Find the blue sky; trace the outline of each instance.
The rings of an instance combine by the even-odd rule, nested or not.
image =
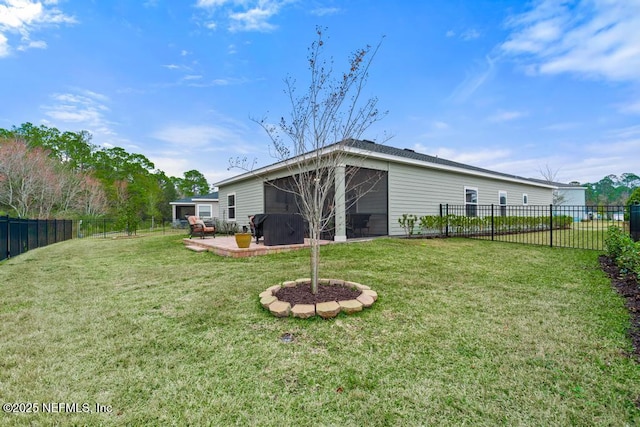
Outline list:
[[[307,75],[306,55],[317,25],[327,27],[327,52],[335,59],[336,69],[343,70],[350,52],[385,38],[373,64],[364,95],[377,97],[379,106],[389,114],[363,135],[367,140],[381,138],[385,132],[394,136],[387,144],[499,171],[541,179],[541,170],[551,169],[559,181],[594,182],[609,174],[640,173],[640,0],[533,1],[483,0],[378,1],[374,0],[0,0],[0,128],[30,122],[72,131],[87,130],[93,134],[93,144],[122,147],[132,153],[142,153],[169,175],[180,176],[187,170],[198,169],[213,183],[241,172],[228,169],[229,158],[240,156],[255,158],[260,166],[272,163],[267,135],[250,117],[277,119],[289,112],[283,79],[289,75],[304,83]]]

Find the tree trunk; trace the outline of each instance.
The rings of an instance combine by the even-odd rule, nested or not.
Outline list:
[[[317,294],[318,290],[318,281],[319,259],[319,231],[316,227],[312,227],[310,238],[311,250],[311,286],[312,294]]]

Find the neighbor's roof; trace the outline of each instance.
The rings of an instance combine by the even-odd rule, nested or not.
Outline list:
[[[446,170],[473,175],[519,182],[553,189],[559,185],[567,186],[567,184],[550,183],[546,181],[533,179],[494,171],[441,158],[416,152],[410,149],[402,149],[365,140],[356,140],[352,139],[343,144],[342,142],[325,147],[325,152],[330,152],[335,149],[342,149],[353,154],[365,157],[415,165],[423,167]],[[281,169],[285,167],[285,162],[279,162],[252,172],[244,173],[215,184],[217,187],[255,177],[256,174],[262,174]]]
[[[195,195],[191,197],[180,199],[170,202],[170,204],[194,204],[201,201],[218,201],[218,191],[204,195]]]

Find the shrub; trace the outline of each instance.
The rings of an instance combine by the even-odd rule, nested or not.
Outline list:
[[[216,219],[216,232],[219,234],[223,234],[230,235],[234,234],[238,232],[238,226],[236,222],[231,222],[224,220]]]
[[[604,241],[605,245],[605,251],[609,257],[616,261],[620,255],[625,244],[625,238],[631,240],[620,228],[615,226],[610,226],[608,230],[606,237]]]
[[[623,272],[630,273],[640,274],[640,242],[634,242],[628,234],[618,227],[613,226],[608,229],[607,237],[605,239],[605,244],[607,255],[613,259]]]
[[[627,243],[622,248],[620,254],[617,259],[617,263],[623,272],[627,273],[631,273],[640,274],[640,242],[634,242],[629,238]]]
[[[427,216],[421,216],[419,219],[419,226],[422,231],[426,234],[444,234],[444,227],[446,226],[447,218],[442,216],[436,215],[429,215]]]
[[[412,236],[414,232],[415,223],[418,219],[416,215],[410,214],[403,214],[402,217],[398,218],[398,222],[404,230],[407,237]]]

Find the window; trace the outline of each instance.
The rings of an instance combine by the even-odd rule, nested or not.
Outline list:
[[[528,194],[524,193],[523,194],[523,205],[527,205],[528,203]]]
[[[506,216],[507,214],[507,192],[505,191],[499,191],[499,195],[500,215],[502,216]]]
[[[208,204],[206,205],[197,205],[197,210],[196,215],[200,218],[211,218],[212,216],[212,205]]]
[[[465,197],[466,215],[472,217],[477,216],[478,192],[477,188],[465,187]]]
[[[236,193],[232,193],[227,196],[227,202],[228,218],[226,218],[230,221],[235,221],[236,217]]]

